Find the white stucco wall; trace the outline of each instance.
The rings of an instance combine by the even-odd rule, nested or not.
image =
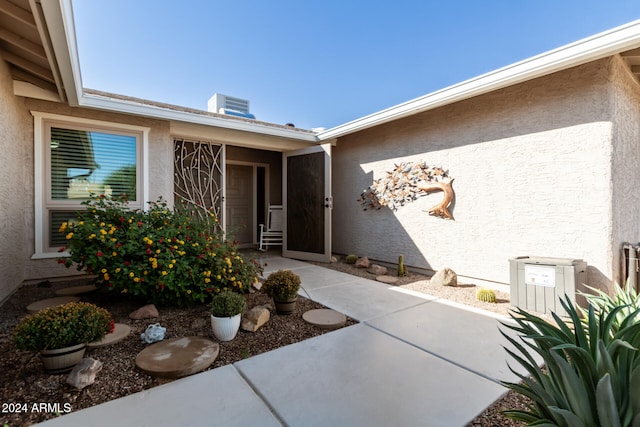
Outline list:
[[[13,292],[25,277],[25,262],[30,257],[27,238],[29,225],[24,211],[33,179],[27,166],[31,153],[31,145],[26,143],[29,134],[27,118],[24,114],[24,104],[21,99],[14,97],[12,82],[7,65],[0,59],[0,203],[0,303]]]
[[[591,265],[589,279],[592,283],[612,277],[611,238],[611,133],[609,89],[610,59],[589,64],[341,138],[333,152],[334,206],[334,252],[352,253],[394,263],[401,252],[409,265],[436,270],[449,266],[460,275],[509,284],[509,258],[523,255],[581,258]],[[417,160],[448,169],[454,179],[455,202],[452,206],[453,222],[434,217],[424,212],[441,200],[442,192],[424,197],[397,210],[364,211],[356,201],[361,191],[400,162]]]
[[[637,244],[640,240],[640,85],[630,72],[620,57],[615,57],[612,63],[612,83],[610,93],[612,103],[614,120],[612,169],[613,179],[612,192],[613,196],[612,211],[613,225],[612,236],[613,240],[612,249],[613,266],[616,271],[612,280],[622,284],[622,279],[617,273],[617,268],[623,261],[621,255],[621,246],[626,242]]]

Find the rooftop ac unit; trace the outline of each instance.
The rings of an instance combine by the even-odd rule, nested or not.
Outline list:
[[[208,104],[208,111],[216,113],[223,112],[221,113],[225,114],[227,113],[220,110],[230,110],[245,115],[249,115],[249,101],[242,99],[221,94],[216,93],[209,99]]]

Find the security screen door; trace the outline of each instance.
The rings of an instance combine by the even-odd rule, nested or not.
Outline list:
[[[285,220],[283,226],[283,256],[298,259],[323,262],[329,262],[331,255],[331,210],[332,206],[331,185],[331,144],[316,146],[283,153],[283,186],[284,212]]]

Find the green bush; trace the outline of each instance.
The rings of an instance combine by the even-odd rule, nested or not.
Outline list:
[[[211,314],[215,317],[232,317],[242,313],[246,308],[246,299],[241,295],[233,291],[225,290],[227,291],[222,291],[213,297],[211,305]]]
[[[516,348],[518,353],[506,349],[527,371],[529,375],[523,375],[511,370],[523,381],[519,383],[502,383],[507,387],[533,400],[528,410],[513,410],[504,412],[507,417],[525,422],[529,425],[586,426],[636,426],[640,421],[640,359],[640,322],[634,321],[640,310],[636,309],[621,321],[618,330],[613,331],[611,327],[623,306],[614,307],[607,313],[597,312],[592,305],[588,309],[586,322],[581,322],[578,310],[567,296],[561,303],[570,318],[565,321],[553,312],[554,325],[521,309],[517,309],[511,316],[516,325],[502,324],[521,334],[520,340],[504,335]],[[541,356],[547,369],[541,369],[533,358],[532,353]]]
[[[69,256],[58,261],[69,267],[75,264],[77,268],[97,275],[96,284],[111,291],[132,295],[154,303],[168,305],[182,305],[209,300],[218,291],[228,289],[246,293],[261,272],[261,266],[256,261],[248,261],[238,252],[237,243],[225,241],[217,220],[213,214],[201,219],[183,209],[170,210],[162,199],[151,203],[147,211],[128,209],[127,201],[103,196],[94,197],[84,203],[87,209],[78,213],[76,222],[62,224],[60,231],[66,234]]]
[[[70,303],[42,310],[35,314],[25,317],[15,328],[13,332],[13,343],[21,350],[38,352],[44,350],[52,350],[95,341],[102,339],[106,334],[113,331],[114,323],[111,316],[107,310],[88,303],[80,302],[76,303]]]
[[[358,259],[358,256],[353,254],[349,254],[351,255],[347,255],[345,260],[347,264],[355,264]]]
[[[296,274],[289,270],[279,270],[270,274],[263,284],[262,289],[265,293],[277,301],[289,301],[296,297],[301,284],[301,278]]]

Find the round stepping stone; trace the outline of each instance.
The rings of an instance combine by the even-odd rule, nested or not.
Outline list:
[[[381,276],[376,276],[376,280],[383,283],[389,284],[393,284],[397,283],[399,279],[397,277],[386,275],[379,275]]]
[[[330,309],[316,309],[305,312],[302,317],[308,323],[318,326],[323,329],[333,330],[344,326],[346,322],[346,315]]]
[[[38,312],[44,309],[73,302],[78,302],[80,298],[73,296],[63,296],[61,297],[56,297],[35,302],[31,304],[26,307],[28,313],[33,314]]]
[[[121,341],[129,335],[131,331],[131,329],[128,325],[124,324],[116,323],[115,327],[113,332],[106,335],[102,340],[87,344],[87,348],[91,349],[108,345],[114,344]]]
[[[135,362],[138,368],[151,375],[166,378],[179,378],[199,372],[205,369],[213,363],[219,354],[219,344],[205,338],[199,337],[183,337],[179,338],[174,338],[151,345],[137,355]]]
[[[55,293],[58,296],[74,296],[84,294],[95,291],[99,288],[92,284],[91,285],[87,285],[67,287],[56,290]]]

